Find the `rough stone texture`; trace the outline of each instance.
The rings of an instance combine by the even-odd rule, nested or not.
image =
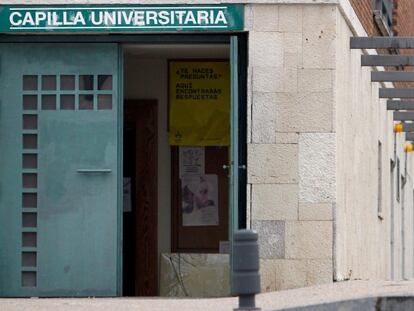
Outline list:
[[[336,30],[337,7],[328,5],[322,5],[318,6],[303,6],[303,35],[308,38],[316,38],[324,40],[333,40],[336,38],[337,28]]]
[[[276,143],[279,144],[297,144],[299,140],[299,134],[297,133],[288,133],[276,132]]]
[[[282,132],[330,132],[332,128],[332,118],[333,96],[333,92],[314,92],[310,93],[277,93],[276,120],[276,130]]]
[[[336,16],[337,12],[335,6],[319,6],[315,7],[311,6],[303,6],[303,66],[306,68],[335,68],[335,57],[336,47],[335,43],[336,29]]]
[[[282,67],[283,65],[283,53],[284,49],[283,44],[283,33],[271,32],[253,32],[255,31],[249,33],[249,61],[250,66],[267,67],[265,66]]]
[[[332,260],[328,259],[317,259],[313,260],[305,259],[303,260],[278,260],[276,264],[276,276],[275,285],[277,290],[281,290],[307,286],[332,282]]]
[[[283,37],[284,45],[284,54],[283,87],[283,92],[297,93],[298,89],[298,70],[302,65],[302,33],[285,32]]]
[[[269,220],[254,220],[252,223],[252,228],[258,233],[259,237],[259,244],[260,258],[269,258],[271,259],[284,258],[285,254],[285,221]]]
[[[253,31],[277,31],[278,27],[279,15],[279,7],[270,5],[254,5],[253,8]]]
[[[332,221],[287,221],[286,224],[285,244],[286,248],[285,259],[332,259]]]
[[[276,98],[275,93],[266,93],[254,92],[253,95],[252,127],[252,143],[275,143],[276,129]]]
[[[248,147],[248,182],[252,184],[250,196],[251,200],[253,228],[261,228],[261,234],[266,241],[276,227],[272,220],[289,223],[290,230],[284,241],[289,260],[275,259],[282,254],[269,253],[269,243],[261,239],[261,262],[266,275],[262,278],[262,290],[272,290],[317,284],[332,281],[332,223],[328,221],[299,222],[298,175],[300,171],[298,164],[298,152],[310,153],[313,147],[302,150],[299,143],[303,133],[328,133],[333,131],[334,79],[335,36],[332,36],[332,28],[335,32],[335,7],[320,7],[310,8],[299,5],[280,5],[277,10],[268,6],[253,6],[249,15],[253,20],[251,24],[254,31],[250,33],[249,49],[250,55],[249,70],[252,74],[252,142]],[[332,211],[328,212],[321,204],[310,210],[308,206],[302,205],[302,218],[312,220],[332,220]],[[305,166],[309,164],[317,169],[319,162],[311,163],[306,161]],[[312,192],[306,183],[309,179],[305,179],[305,193]],[[311,174],[304,177],[319,177]],[[335,169],[335,162],[329,164]],[[334,196],[330,196],[329,200],[334,200]],[[331,47],[326,51],[326,44]],[[274,30],[276,23],[278,28]],[[269,133],[274,129],[275,133]]]
[[[290,67],[285,67],[283,71],[284,75],[283,84],[283,91],[286,92],[296,92],[298,88],[298,81],[297,72],[296,68]]]
[[[253,219],[258,220],[298,220],[298,184],[252,184]]]
[[[252,186],[251,184],[247,184],[246,187],[246,229],[250,229],[251,228],[252,214],[251,216],[252,207],[251,192]]]
[[[284,47],[285,51],[289,53],[298,54],[302,53],[302,33],[290,32],[284,32],[283,35],[283,39]],[[286,62],[285,67],[289,66],[294,68],[294,64],[287,63]]]
[[[252,67],[248,67],[247,70],[248,79],[247,96],[247,143],[251,143],[252,141],[252,124],[251,120],[252,120],[253,100],[253,89],[252,84],[253,78]]]
[[[253,5],[245,5],[244,10],[244,30],[247,31],[252,31],[253,29],[253,24],[254,20],[253,11],[255,6]]]
[[[281,260],[277,259],[260,259],[260,274],[261,288],[262,292],[269,292],[277,290],[276,287],[276,267],[278,263]]]
[[[333,86],[333,70],[327,69],[324,70],[320,69],[303,69],[298,71],[298,89],[302,92],[324,92],[332,90]]]
[[[297,145],[291,144],[248,144],[248,183],[298,183],[298,149]]]
[[[336,138],[334,133],[301,133],[299,140],[299,198],[300,202],[312,202],[316,203],[323,202],[335,202],[336,180],[336,160],[335,156],[336,146]]]
[[[297,52],[291,52],[289,49],[287,53],[285,50],[284,57],[284,72],[283,87],[283,91],[292,94],[298,92],[298,68],[301,68],[303,63],[302,58],[302,54],[301,50]]]
[[[284,71],[284,67],[274,67],[270,66],[264,67],[259,67],[257,66],[252,69],[253,73],[253,92],[282,92],[284,88],[283,89],[284,84],[283,83],[284,79],[283,75]]]
[[[299,220],[333,220],[333,208],[332,203],[299,203]]]
[[[295,32],[302,33],[302,10],[303,6],[293,5],[281,5],[279,8],[279,31],[284,32]]]
[[[285,68],[298,69],[303,67],[303,63],[302,52],[298,53],[294,53],[287,51],[285,51],[284,56],[284,62]],[[287,90],[287,92],[296,92],[297,90],[297,80],[296,83],[296,87],[295,89],[291,91]],[[297,70],[296,71],[296,77],[297,75]]]
[[[303,42],[303,68],[315,68],[332,69],[334,68],[335,48],[335,40],[310,39],[304,37]]]
[[[328,259],[301,259],[297,260],[281,259],[260,259],[261,281],[262,292],[276,291],[327,283],[332,282],[332,260]]]

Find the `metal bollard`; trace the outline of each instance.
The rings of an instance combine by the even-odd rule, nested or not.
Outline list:
[[[233,270],[232,272],[233,294],[239,296],[239,308],[233,309],[236,311],[246,311],[261,310],[260,308],[256,308],[255,303],[255,294],[260,293],[259,255],[258,234],[251,230],[239,230],[234,234],[233,243]]]

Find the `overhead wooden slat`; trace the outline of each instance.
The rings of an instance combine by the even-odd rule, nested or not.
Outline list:
[[[364,66],[414,66],[414,56],[398,55],[362,55],[361,58],[361,65]]]
[[[404,122],[403,125],[403,132],[414,132],[414,123],[408,123]]]
[[[409,141],[414,141],[414,132],[410,132],[406,133],[406,140]]]
[[[412,88],[382,88],[380,89],[379,90],[379,97],[382,98],[414,98],[414,89]]]
[[[414,70],[413,72],[393,71],[372,71],[371,74],[371,81],[376,82],[414,82]]]
[[[406,100],[402,101],[400,100],[388,100],[387,103],[387,110],[414,110],[414,100]]]
[[[390,48],[397,49],[414,49],[414,37],[351,37],[350,45],[351,49],[386,49]]]
[[[414,112],[407,112],[395,111],[394,114],[394,121],[414,121]]]

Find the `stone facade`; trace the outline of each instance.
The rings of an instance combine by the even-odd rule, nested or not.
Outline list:
[[[246,14],[249,27],[249,69],[252,88],[250,89],[251,121],[251,139],[248,150],[248,181],[251,193],[251,226],[259,232],[262,263],[262,287],[264,291],[290,288],[333,281],[333,226],[332,209],[336,201],[336,185],[335,160],[336,140],[334,130],[334,95],[335,47],[337,8],[332,5],[246,5]],[[272,247],[281,247],[280,251],[268,250]]]
[[[250,4],[246,6],[246,28],[249,32],[249,112],[248,183],[250,220],[252,227],[260,232],[262,287],[264,291],[284,289],[348,279],[380,279],[408,277],[412,275],[413,241],[412,190],[401,190],[401,201],[393,200],[393,213],[389,204],[397,182],[391,185],[390,160],[394,159],[394,137],[392,131],[392,114],[386,111],[385,102],[378,99],[379,84],[370,82],[370,68],[361,68],[360,61],[361,51],[350,51],[349,46],[350,37],[367,35],[348,0],[330,4]],[[404,189],[413,189],[411,178],[412,159],[403,153],[404,133],[396,137],[396,155],[401,161],[400,173],[408,177]],[[381,188],[378,187],[379,161],[381,165]],[[382,147],[382,158],[378,160],[378,143]],[[283,248],[279,251],[269,250],[269,246]],[[407,231],[402,235],[402,226]]]
[[[249,34],[248,103],[248,225],[259,232],[262,279],[262,291],[270,291],[318,284],[348,279],[397,279],[413,277],[413,261],[413,155],[406,156],[403,151],[404,133],[394,137],[392,130],[392,114],[385,109],[385,102],[378,99],[379,83],[370,83],[370,72],[374,68],[361,68],[360,57],[363,51],[349,49],[350,36],[367,36],[362,24],[367,24],[367,18],[358,18],[349,0],[326,0],[206,1],[202,3],[245,3],[245,29]],[[196,1],[149,1],[136,1],[141,4],[194,4]],[[132,3],[121,0],[72,1],[72,3]],[[391,162],[395,163],[398,157],[400,164],[400,175],[396,176],[396,168],[392,169]],[[397,182],[403,175],[407,181],[401,189],[397,189]],[[378,158],[379,141],[382,149],[382,157]],[[38,4],[33,0],[26,0],[25,4]],[[61,3],[61,1],[41,1],[45,3]],[[4,3],[23,3],[9,0]]]

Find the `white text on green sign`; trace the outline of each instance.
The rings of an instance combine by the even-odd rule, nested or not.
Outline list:
[[[4,21],[0,26],[0,31],[4,32],[35,31],[58,31],[119,30],[123,31],[134,30],[156,30],[200,30],[204,29],[225,30],[243,29],[242,5],[228,5],[226,6],[160,6],[142,7],[138,6],[116,7],[6,7],[0,8],[0,19]],[[4,24],[5,19],[3,17],[7,12],[7,30]]]

